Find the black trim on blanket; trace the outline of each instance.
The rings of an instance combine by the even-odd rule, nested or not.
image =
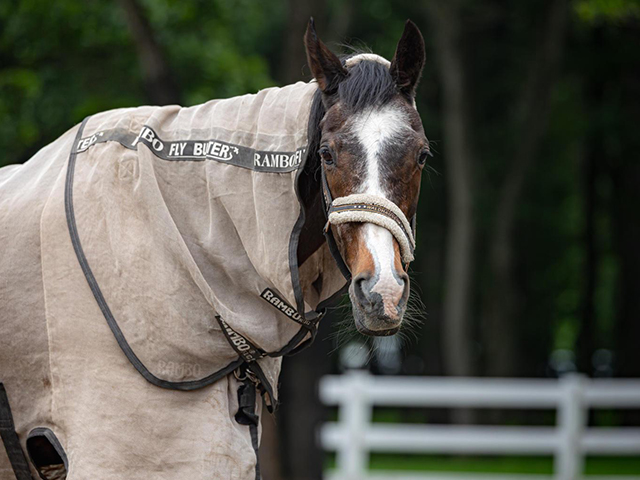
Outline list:
[[[117,128],[100,131],[88,137],[76,139],[74,143],[74,153],[80,153],[85,151],[95,144],[113,141],[117,142],[127,149],[136,150],[139,143],[146,145],[153,154],[159,158],[168,161],[198,162],[212,160],[260,172],[281,173],[290,172],[298,169],[306,152],[306,148],[301,148],[293,152],[284,152],[262,151],[214,139],[166,141],[161,139],[151,126],[143,125],[140,132],[136,134],[127,129]]]
[[[237,359],[221,369],[199,380],[173,382],[161,379],[151,373],[134,353],[119,327],[104,297],[85,256],[80,240],[75,218],[73,200],[73,191],[75,164],[78,151],[73,147],[69,157],[65,188],[65,210],[68,228],[75,253],[87,282],[100,309],[120,347],[133,366],[149,382],[161,388],[180,390],[195,390],[209,385],[226,376],[244,362],[241,358]],[[83,131],[89,117],[86,117],[80,126],[73,145],[78,145]]]
[[[300,274],[298,262],[298,248],[301,233],[307,219],[307,215],[302,197],[300,186],[301,176],[309,166],[310,156],[315,155],[319,142],[319,138],[316,131],[323,116],[322,92],[318,89],[313,98],[308,121],[308,146],[297,171],[294,182],[294,189],[300,208],[300,212],[290,236],[289,247],[289,266],[297,311],[313,325],[304,332],[305,326],[296,334],[285,348],[281,350],[283,355],[293,355],[303,350],[312,344],[317,334],[317,324],[324,316],[328,307],[334,305],[336,301],[348,287],[348,282],[335,294],[323,301],[311,312],[305,312],[304,303],[304,297],[300,281]],[[303,342],[308,331],[310,338]]]
[[[4,386],[0,381],[0,438],[1,438],[11,465],[17,480],[33,480],[29,466],[16,431],[7,394]]]
[[[40,471],[41,465],[39,465],[32,455],[29,444],[31,439],[38,437],[44,437],[52,446],[62,461],[67,473],[69,470],[68,459],[65,451],[64,450],[57,437],[51,429],[43,427],[37,427],[30,431],[27,437],[27,452],[32,463],[36,468],[40,477],[44,480],[48,480],[46,476]]]
[[[299,215],[295,223],[290,236],[289,247],[289,266],[297,311],[301,313],[305,313],[304,298],[300,281],[300,275],[298,261],[298,249],[300,237],[303,228],[307,217],[301,191],[301,178],[303,174],[309,166],[310,157],[314,155],[319,141],[312,135],[322,118],[321,105],[321,92],[319,88],[313,96],[307,128],[308,144],[306,152],[296,173],[294,181],[294,189],[300,208]]]
[[[299,266],[297,259],[297,253],[300,235],[305,222],[305,210],[300,198],[299,187],[299,178],[309,155],[309,149],[296,174],[294,182],[294,188],[300,207],[300,212],[292,230],[289,243],[289,266],[296,305],[298,312],[304,312],[304,303],[303,294],[300,282]],[[288,354],[299,346],[308,332],[311,333],[311,342],[315,337],[316,328],[312,329],[303,325],[286,347],[282,349],[284,355]]]
[[[302,166],[296,174],[295,183],[295,192],[300,205],[300,212],[292,231],[289,244],[289,264],[291,273],[292,285],[296,302],[297,312],[304,312],[304,301],[303,294],[300,282],[300,278],[299,267],[297,257],[297,253],[300,235],[305,222],[305,214],[304,207],[301,201],[298,186],[298,182],[300,174],[303,170]]]
[[[280,350],[275,354],[270,356],[290,356],[299,351],[298,349],[305,338],[308,334],[312,335],[302,344],[305,344],[316,336],[317,328],[310,329],[304,326],[298,330],[298,331],[286,345]]]

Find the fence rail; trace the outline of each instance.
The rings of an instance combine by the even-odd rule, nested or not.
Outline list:
[[[380,478],[403,480],[433,479],[470,480],[487,479],[536,480],[553,478],[557,480],[577,480],[582,478],[585,455],[640,455],[640,428],[623,427],[617,428],[587,427],[587,413],[590,408],[640,408],[640,381],[616,379],[591,380],[579,375],[568,375],[559,380],[545,379],[484,379],[458,378],[376,377],[362,371],[351,371],[345,375],[324,377],[320,384],[320,398],[326,404],[339,406],[339,421],[325,424],[320,432],[323,449],[337,451],[337,470],[331,474],[331,480],[359,480]],[[554,455],[554,477],[534,475],[464,474],[412,474],[389,472],[368,472],[369,452],[498,455]],[[557,409],[557,425],[552,427],[380,424],[370,423],[374,406],[419,407]],[[640,477],[614,476],[616,480],[640,480]],[[589,477],[590,480],[603,480],[608,477]]]

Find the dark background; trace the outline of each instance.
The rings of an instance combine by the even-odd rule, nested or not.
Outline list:
[[[0,165],[22,162],[86,116],[102,110],[135,105],[178,103],[190,105],[311,78],[305,61],[302,37],[309,16],[314,15],[320,36],[337,52],[349,52],[345,44],[367,48],[390,59],[407,17],[419,25],[427,43],[427,60],[416,102],[436,154],[423,181],[418,226],[418,255],[411,272],[415,293],[427,307],[413,315],[423,322],[402,341],[400,362],[388,364],[372,353],[372,370],[411,375],[552,376],[575,370],[591,376],[640,377],[640,160],[640,2],[636,0],[468,0],[225,0],[120,0],[116,1],[72,0],[3,0],[0,4]],[[286,362],[282,382],[283,405],[276,419],[266,418],[264,462],[269,478],[319,478],[322,456],[314,446],[313,426],[325,416],[314,395],[317,376],[340,368],[339,347],[353,340],[347,314],[338,312],[310,351]],[[475,412],[441,413],[441,421],[483,421]],[[630,415],[618,421],[626,424],[638,421]]]

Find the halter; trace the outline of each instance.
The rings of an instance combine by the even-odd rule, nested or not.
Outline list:
[[[388,230],[398,242],[403,262],[406,270],[409,264],[414,258],[416,227],[416,214],[409,221],[402,211],[396,204],[382,196],[367,194],[354,194],[334,199],[327,182],[324,166],[321,162],[322,195],[326,221],[324,233],[329,249],[344,277],[350,281],[351,273],[338,248],[330,225],[338,225],[348,223],[372,223]],[[390,68],[391,64],[388,60],[378,55],[364,53],[347,58],[344,65],[348,68],[363,60],[376,62]]]
[[[338,225],[348,223],[371,223],[387,229],[398,242],[403,262],[406,270],[410,262],[414,260],[415,240],[415,231],[416,215],[409,221],[402,211],[396,204],[381,196],[366,194],[354,194],[333,199],[326,177],[325,167],[321,163],[322,194],[324,209],[327,221],[323,231],[331,253],[345,278],[349,280],[351,277],[351,273],[338,248],[330,225]]]

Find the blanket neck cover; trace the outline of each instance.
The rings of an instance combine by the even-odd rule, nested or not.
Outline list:
[[[0,381],[5,383],[20,438],[37,430],[54,433],[71,462],[68,479],[144,479],[152,471],[154,479],[254,478],[256,436],[233,420],[240,382],[229,373],[248,363],[266,391],[268,404],[275,404],[281,357],[310,340],[325,304],[343,288],[345,280],[325,244],[301,265],[297,265],[298,238],[304,221],[295,181],[306,159],[310,110],[317,83],[301,83],[187,108],[175,106],[122,109],[96,114],[37,153],[29,162],[0,169],[0,273]],[[0,456],[0,478],[11,478],[7,462]]]
[[[310,104],[318,86],[301,82],[287,87],[266,89],[257,94],[213,101],[192,108],[152,107],[110,112],[89,118],[78,130],[66,179],[66,214],[76,254],[109,326],[129,360],[148,381],[162,387],[190,390],[212,383],[244,363],[251,364],[267,392],[267,404],[274,404],[281,356],[291,352],[313,337],[323,301],[337,293],[345,282],[323,249],[301,268],[297,264],[297,246],[302,223],[300,203],[296,193],[296,176],[306,156]],[[323,291],[316,291],[312,285],[322,275]]]

